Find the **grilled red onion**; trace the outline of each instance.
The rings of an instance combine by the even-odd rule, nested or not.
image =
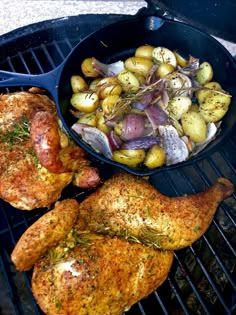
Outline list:
[[[152,93],[147,93],[143,95],[140,99],[141,100],[133,103],[132,103],[131,107],[137,109],[144,110],[151,102],[153,98],[154,94]]]
[[[144,116],[134,113],[130,113],[132,114],[127,114],[124,116],[123,123],[123,128],[121,136],[121,139],[126,140],[134,139],[140,137],[144,134],[145,125],[144,124]]]
[[[112,150],[115,150],[120,148],[123,142],[122,141],[115,133],[112,129],[108,134],[107,137],[108,135],[108,139]]]
[[[145,112],[152,125],[152,126],[155,131],[157,127],[161,125],[165,125],[168,124],[169,120],[167,113],[158,106],[153,105],[149,105],[145,110]]]
[[[145,137],[141,137],[136,139],[130,140],[121,145],[122,150],[123,149],[147,149],[156,144],[160,144],[160,139],[157,137],[151,136],[147,136]]]

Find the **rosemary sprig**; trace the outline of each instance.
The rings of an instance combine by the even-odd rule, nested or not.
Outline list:
[[[143,97],[149,93],[156,92],[156,93],[161,92],[159,93],[166,91],[168,92],[170,98],[172,98],[180,93],[177,93],[183,91],[195,92],[201,90],[209,90],[212,92],[224,95],[229,95],[228,93],[223,90],[220,90],[210,89],[206,87],[184,87],[184,81],[182,86],[177,88],[165,86],[165,83],[168,78],[168,76],[173,75],[173,72],[172,72],[164,78],[158,80],[148,85],[144,86],[140,86],[137,92],[135,93],[122,95],[117,103],[115,103],[111,110],[110,114],[107,117],[108,120],[116,117],[122,115],[128,111],[129,111],[130,107],[131,104],[138,101],[141,101]],[[176,73],[180,72],[177,69]]]
[[[8,144],[9,145],[13,145],[17,142],[20,142],[24,140],[29,137],[30,133],[29,124],[27,119],[23,116],[20,121],[13,125],[13,127],[9,132],[5,134],[1,134],[0,137],[1,141]]]
[[[146,226],[142,228],[139,233],[139,240],[143,243],[148,246],[151,246],[156,248],[159,249],[163,246],[161,246],[163,240],[167,238],[168,240],[168,236],[153,228]]]

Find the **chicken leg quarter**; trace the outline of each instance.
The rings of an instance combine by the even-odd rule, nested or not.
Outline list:
[[[84,200],[80,206],[80,218],[84,220],[90,230],[105,234],[114,235],[153,246],[157,248],[172,250],[179,249],[190,245],[195,241],[206,231],[210,224],[220,202],[232,194],[234,190],[232,183],[225,178],[219,178],[214,185],[203,192],[192,195],[179,197],[169,197],[165,196],[159,192],[146,180],[129,174],[118,173],[108,180],[95,192]]]

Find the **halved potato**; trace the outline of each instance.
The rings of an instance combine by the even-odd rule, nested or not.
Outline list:
[[[138,57],[150,59],[152,60],[152,55],[154,47],[149,45],[142,45],[137,48],[135,52],[135,56]]]
[[[231,100],[231,96],[230,95],[225,93],[226,94],[219,92],[220,93],[214,92],[210,94],[210,95],[206,97],[205,101],[200,104],[199,106],[199,110],[201,114],[206,122],[216,122],[220,120],[221,120],[226,113],[230,104]]]
[[[176,58],[177,64],[181,66],[182,67],[183,67],[187,66],[188,62],[188,60],[187,60],[176,51],[173,52]]]
[[[194,142],[198,143],[202,142],[206,139],[207,133],[207,126],[205,121],[199,112],[190,111],[188,112],[183,114],[181,120],[182,127],[185,135],[189,136],[190,139]]]
[[[70,101],[72,106],[78,110],[82,112],[89,113],[94,112],[97,108],[99,104],[99,99],[97,94],[93,92],[79,92],[73,94]]]
[[[135,57],[135,56],[133,57],[129,57],[129,58],[125,60],[125,68],[130,71],[138,74],[144,76],[146,76],[152,67],[153,65],[153,61],[149,59],[140,57]]]
[[[107,96],[114,95],[120,95],[122,91],[122,87],[119,83],[118,79],[115,77],[107,77],[102,79],[101,79],[96,86],[96,89],[97,93],[101,99],[105,99]]]
[[[174,66],[175,68],[177,65],[177,63],[175,55],[172,51],[167,48],[163,47],[157,47],[153,49],[152,55],[156,63],[168,63]]]
[[[126,92],[136,92],[139,88],[140,84],[138,79],[137,78],[131,71],[127,70],[122,70],[118,75],[117,77],[122,86],[123,90]]]
[[[93,113],[87,113],[82,116],[78,119],[78,123],[81,123],[86,124],[92,126],[96,126],[96,112],[91,112]]]
[[[192,103],[191,100],[191,98],[186,96],[178,96],[176,97],[175,97],[169,101],[167,109],[169,113],[170,116],[175,119],[178,120],[181,118],[182,114],[188,111]]]
[[[175,70],[175,68],[172,64],[166,63],[161,63],[157,70],[156,69],[156,74],[161,78],[162,78],[171,73]]]
[[[119,150],[115,150],[113,153],[113,160],[119,163],[121,163],[127,165],[131,167],[135,167],[139,164],[143,162],[145,158],[145,150],[143,149],[137,149],[133,150],[129,149],[121,149]]]
[[[148,167],[149,168],[154,168],[162,166],[165,163],[166,159],[166,153],[164,149],[158,145],[153,145],[148,151],[145,158],[144,163],[144,165]]]

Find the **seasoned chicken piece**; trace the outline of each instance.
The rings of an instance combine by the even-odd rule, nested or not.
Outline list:
[[[63,131],[59,130],[58,119],[55,105],[46,95],[34,94],[27,92],[17,92],[3,95],[0,95],[0,198],[1,198],[16,208],[24,210],[31,210],[35,208],[48,207],[56,201],[60,196],[63,189],[71,182],[82,188],[87,188],[96,186],[100,181],[98,171],[95,167],[90,167],[90,162],[86,157],[84,151],[70,141],[65,145],[61,146],[62,135],[67,138]]]
[[[73,249],[65,248],[67,242],[50,250],[48,254],[37,262],[34,267],[32,279],[32,292],[37,302],[44,313],[48,315],[120,315],[129,309],[132,305],[152,292],[164,282],[167,277],[173,261],[173,252],[169,251],[160,251],[140,244],[130,243],[123,239],[83,232],[83,233],[77,232],[76,237],[74,230],[75,243],[77,243]],[[68,241],[71,247],[71,240]]]
[[[93,193],[82,202],[80,206],[80,217],[84,220],[91,231],[118,236],[137,241],[159,248],[173,250],[185,247],[190,245],[195,241],[206,231],[210,224],[220,202],[232,194],[234,190],[233,184],[225,178],[219,178],[216,183],[205,191],[194,195],[178,197],[169,197],[165,196],[156,190],[147,180],[125,173],[118,173],[104,183],[97,191]]]
[[[21,121],[23,117],[25,122],[30,121],[32,116],[35,112],[42,111],[46,111],[52,114],[56,115],[56,108],[54,102],[49,98],[45,95],[38,94],[34,94],[27,92],[15,92],[17,93],[1,94],[0,97],[0,133],[5,134],[13,129],[15,123]]]
[[[21,271],[25,271],[30,269],[37,261],[41,256],[45,254],[48,249],[56,244],[61,240],[67,237],[67,235],[75,224],[78,214],[79,205],[76,200],[72,199],[67,199],[56,203],[54,209],[48,212],[41,217],[27,229],[18,241],[11,255],[11,258],[16,267],[17,270]]]

